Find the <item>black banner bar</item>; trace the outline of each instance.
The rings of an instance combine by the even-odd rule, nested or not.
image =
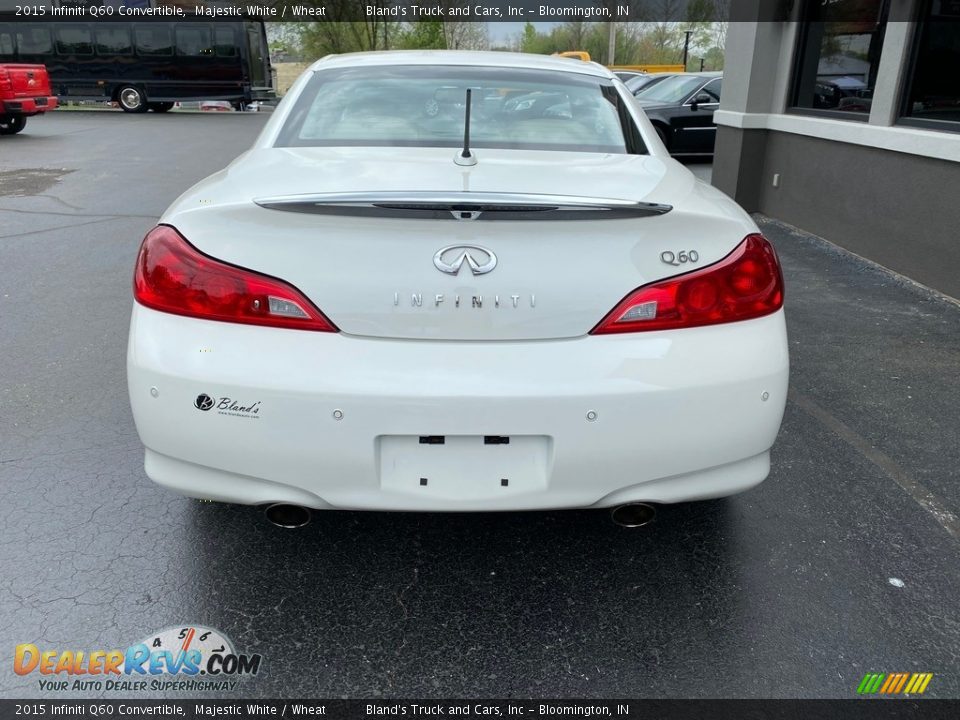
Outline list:
[[[274,22],[424,22],[428,21],[463,22],[683,22],[692,19],[687,6],[692,0],[673,0],[669,3],[639,0],[249,0],[91,0],[0,0],[0,16],[18,21],[43,21],[66,22],[84,20],[125,21],[164,20],[235,20],[242,17]],[[773,21],[787,19],[790,6],[788,0],[754,0],[723,5],[725,16],[711,15],[709,21]]]
[[[609,718],[625,720],[954,720],[960,716],[960,700],[911,699],[789,700],[504,700],[202,700],[121,700],[111,698],[102,700],[71,699],[0,700],[0,719],[17,718],[185,718],[189,720],[205,720],[211,718],[232,718],[243,720],[258,718],[302,718],[314,720],[366,720],[374,718],[413,720],[468,718],[475,720],[498,720],[528,718],[540,720],[589,720]]]

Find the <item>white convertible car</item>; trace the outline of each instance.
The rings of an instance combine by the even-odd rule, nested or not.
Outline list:
[[[612,73],[595,64],[541,56],[441,51],[356,54],[323,58],[298,79],[249,151],[178,198],[144,240],[136,263],[128,358],[129,393],[150,479],[193,497],[267,506],[270,519],[284,526],[304,525],[313,509],[464,511],[610,507],[622,524],[640,525],[652,518],[651,504],[721,497],[752,488],[766,477],[787,394],[788,364],[781,271],[775,251],[743,209],[671,159],[630,93]]]

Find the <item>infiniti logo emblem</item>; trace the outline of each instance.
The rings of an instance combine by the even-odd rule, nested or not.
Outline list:
[[[452,245],[440,249],[435,255],[433,261],[439,271],[456,276],[465,262],[468,265],[473,275],[482,275],[490,272],[497,266],[497,256],[490,250],[476,245]]]

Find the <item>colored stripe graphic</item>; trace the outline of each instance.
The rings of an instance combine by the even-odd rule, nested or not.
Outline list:
[[[886,676],[885,674],[871,673],[866,673],[857,690],[858,694],[871,694],[875,693]]]
[[[863,677],[856,690],[857,694],[880,694],[893,695],[902,693],[918,695],[923,694],[933,677],[933,673],[867,673]]]
[[[880,694],[891,694],[893,689],[899,680],[900,676],[898,673],[889,673],[880,690]]]
[[[921,683],[922,679],[920,674],[914,673],[911,677],[910,681],[907,685],[905,689],[905,693],[913,693],[915,688],[917,688]]]
[[[899,675],[894,673],[895,674],[889,674],[881,687],[879,692],[882,694],[886,694],[890,692],[890,688],[899,680]]]
[[[898,694],[901,692],[908,679],[910,675],[909,673],[901,673],[899,682],[896,685],[892,692]]]

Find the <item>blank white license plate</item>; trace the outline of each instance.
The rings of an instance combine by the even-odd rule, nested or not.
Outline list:
[[[455,499],[479,499],[541,491],[546,488],[550,445],[550,437],[523,435],[517,436],[449,435],[445,436],[379,436],[378,441],[380,480],[383,490],[411,494],[420,494]]]

